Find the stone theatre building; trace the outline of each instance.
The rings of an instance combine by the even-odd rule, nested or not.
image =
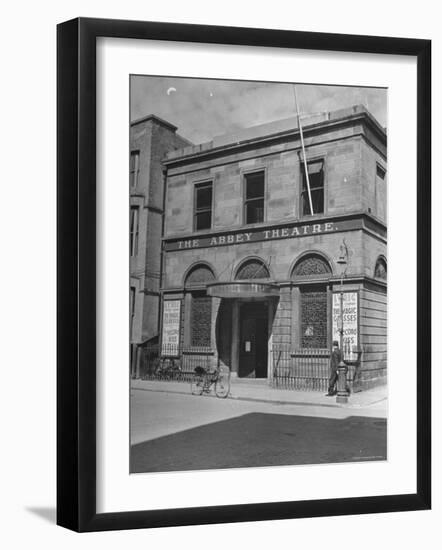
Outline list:
[[[209,143],[171,148],[162,159],[165,183],[164,224],[162,243],[160,338],[163,354],[209,355],[211,363],[230,369],[233,378],[261,378],[272,383],[280,371],[303,378],[302,358],[314,354],[323,359],[323,377],[327,376],[328,355],[334,339],[339,339],[340,299],[343,290],[344,330],[344,350],[355,366],[361,389],[386,382],[387,336],[387,154],[386,131],[363,106],[355,106],[302,120],[306,162],[303,158],[299,129],[295,118],[250,128],[233,135],[216,137]],[[337,260],[344,255],[346,260],[345,272]]]

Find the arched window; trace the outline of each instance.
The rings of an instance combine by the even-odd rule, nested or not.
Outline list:
[[[292,278],[303,277],[315,276],[322,275],[327,275],[331,274],[331,269],[328,263],[325,259],[318,255],[312,254],[313,255],[304,256],[295,266],[292,272]]]
[[[300,344],[302,348],[327,348],[328,326],[328,311],[327,288],[325,282],[332,272],[329,263],[322,257],[318,254],[310,254],[301,258],[294,267],[291,275],[292,279],[305,283],[310,279],[315,279],[315,284],[303,284],[300,288]],[[324,279],[324,282],[317,282],[318,279]]]
[[[270,274],[268,269],[263,261],[258,259],[251,259],[246,261],[241,265],[236,274],[235,279],[238,280],[263,279],[270,279]]]
[[[190,346],[198,346],[207,347],[211,345],[212,298],[208,296],[204,287],[208,283],[215,280],[215,276],[210,268],[202,263],[192,268],[187,275],[185,281],[185,285],[186,292],[190,294]]]
[[[201,286],[216,279],[211,269],[207,266],[203,264],[199,264],[192,268],[187,275],[185,281],[185,287],[188,288],[194,286]]]
[[[387,265],[386,261],[383,257],[379,257],[376,262],[374,276],[377,278],[385,280],[387,279]]]

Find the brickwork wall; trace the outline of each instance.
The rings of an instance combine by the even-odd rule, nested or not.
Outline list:
[[[360,294],[360,341],[363,351],[360,376],[360,383],[363,389],[386,383],[387,369],[387,294],[366,289],[361,289]]]
[[[130,204],[138,206],[139,219],[138,228],[138,254],[130,259],[130,274],[139,281],[139,290],[136,294],[136,309],[138,313],[133,324],[134,341],[141,342],[158,334],[159,295],[151,294],[159,292],[160,282],[161,244],[162,218],[161,211],[152,210],[149,206],[161,210],[163,206],[164,181],[161,163],[167,152],[181,148],[189,143],[175,133],[173,129],[158,122],[154,119],[148,119],[131,127],[130,138],[130,151],[139,151],[139,167],[138,178],[136,187],[130,189]]]
[[[375,268],[377,259],[381,256],[387,257],[387,243],[371,235],[365,235],[365,237],[362,241],[362,248],[360,252],[363,268],[362,273],[368,277],[374,277]]]
[[[365,142],[362,145],[362,170],[361,174],[362,180],[362,201],[363,209],[369,211],[385,223],[387,222],[387,188],[388,172],[386,172],[386,177],[383,183],[376,179],[376,168],[378,164],[387,171],[387,165],[385,156]]]
[[[207,180],[213,181],[214,197],[213,230],[242,226],[243,220],[243,174],[256,170],[266,170],[265,221],[270,222],[301,218],[302,159],[299,139],[293,137],[272,145],[251,147],[247,150],[234,153],[226,152],[225,156],[169,168],[166,210],[166,236],[193,232],[193,196],[195,183]],[[305,138],[305,142],[308,160],[323,159],[325,180],[325,215],[366,210],[374,201],[367,196],[373,195],[375,182],[372,176],[376,168],[376,163],[381,157],[364,141],[365,129],[362,123],[336,130],[331,129]]]
[[[292,322],[292,306],[291,287],[285,287],[281,288],[279,301],[278,302],[273,322],[273,345],[276,349],[279,346],[290,346],[292,342],[291,334],[292,332],[291,328]]]

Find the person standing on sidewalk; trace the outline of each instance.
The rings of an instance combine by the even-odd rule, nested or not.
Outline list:
[[[330,358],[330,366],[329,373],[330,371],[329,381],[328,392],[325,396],[334,396],[337,392],[336,385],[338,377],[338,367],[340,363],[341,359],[341,352],[339,348],[339,343],[335,340],[333,344],[332,352]]]

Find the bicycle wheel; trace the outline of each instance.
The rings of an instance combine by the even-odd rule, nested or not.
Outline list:
[[[191,383],[191,393],[194,395],[200,395],[203,393],[204,385],[204,377],[199,375],[196,375],[192,378]]]
[[[222,398],[226,398],[230,391],[230,377],[228,373],[220,372],[216,381],[215,386],[215,393],[217,397]]]

